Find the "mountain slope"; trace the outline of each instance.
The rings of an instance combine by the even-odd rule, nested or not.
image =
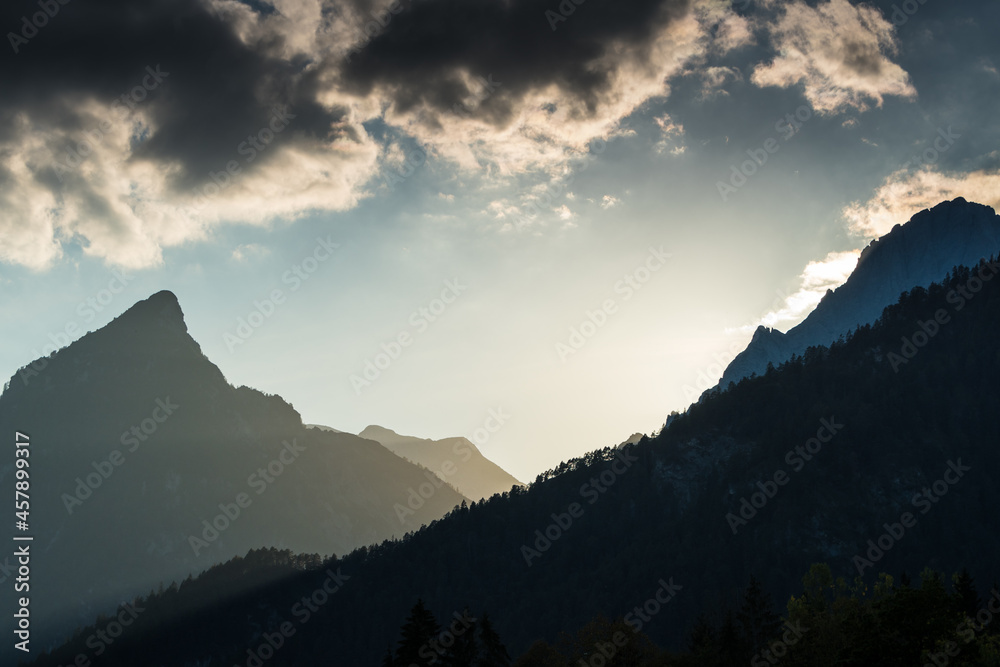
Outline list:
[[[754,333],[751,342],[727,367],[718,386],[724,388],[754,373],[761,375],[770,363],[777,365],[815,345],[827,345],[860,325],[872,323],[886,306],[895,303],[901,293],[917,286],[926,287],[956,265],[973,265],[1000,247],[1000,218],[992,208],[957,198],[916,214],[905,225],[896,225],[888,234],[873,242],[862,252],[857,266],[843,286],[828,293],[805,320],[785,333],[761,326]]]
[[[408,492],[427,482],[426,471],[357,436],[307,430],[294,408],[279,397],[244,387],[232,387],[191,338],[174,294],[162,291],[141,302],[103,328],[14,374],[0,399],[0,429],[28,434],[31,442],[31,528],[36,537],[33,563],[32,608],[39,635],[55,639],[80,622],[164,581],[177,580],[260,546],[283,546],[299,552],[340,553],[413,530],[437,518],[465,499],[443,484],[414,511],[401,515],[395,509],[407,503]],[[3,485],[13,485],[13,459],[8,457],[0,473]]]
[[[521,482],[484,456],[472,442],[462,436],[437,440],[424,439],[397,434],[392,430],[371,424],[360,433],[359,437],[376,441],[398,455],[427,468],[452,485],[468,498],[478,501],[510,490],[512,486],[520,486]]]
[[[872,326],[865,325],[844,342],[814,350],[762,376],[745,380],[727,391],[713,390],[658,436],[621,449],[609,448],[561,465],[530,486],[453,512],[410,537],[357,551],[317,569],[220,601],[196,581],[189,594],[206,602],[207,611],[150,627],[130,640],[138,654],[107,655],[102,665],[132,665],[135,655],[172,655],[168,664],[246,664],[247,657],[289,614],[295,599],[335,574],[350,577],[308,623],[294,624],[295,634],[273,658],[275,665],[324,664],[377,665],[418,596],[442,619],[464,608],[486,609],[512,654],[522,653],[536,638],[551,640],[599,615],[642,618],[642,631],[663,645],[677,646],[699,612],[713,612],[755,573],[779,601],[800,590],[799,579],[813,562],[828,562],[837,576],[858,577],[857,556],[872,553],[873,564],[862,568],[862,581],[871,586],[877,571],[919,573],[926,565],[950,573],[965,565],[985,579],[996,578],[1000,541],[994,526],[1000,491],[994,481],[1000,473],[1000,386],[1000,278],[974,284],[971,272],[962,268],[944,284],[907,293]],[[665,581],[680,588],[668,604],[652,604]],[[75,653],[72,643],[37,666],[61,664]],[[211,634],[200,628],[209,615],[214,620]],[[884,550],[873,553],[871,543],[888,541]],[[173,637],[199,637],[188,644]]]
[[[316,424],[306,424],[307,428],[311,428],[334,433],[344,433],[344,432],[334,428],[327,426]]]

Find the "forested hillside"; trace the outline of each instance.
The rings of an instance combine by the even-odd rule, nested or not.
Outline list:
[[[800,579],[813,563],[828,563],[832,577],[843,577],[868,599],[881,571],[896,577],[928,568],[951,574],[966,566],[983,583],[998,579],[996,517],[1000,495],[993,481],[1000,470],[997,375],[1000,366],[1000,283],[986,264],[975,269],[957,268],[941,284],[907,293],[876,322],[827,348],[814,348],[780,367],[705,398],[656,437],[625,448],[596,451],[540,476],[530,487],[461,508],[406,538],[360,549],[305,572],[288,571],[282,581],[244,589],[223,599],[197,581],[179,590],[203,611],[129,631],[126,641],[163,660],[145,664],[247,664],[248,653],[287,621],[295,631],[269,661],[273,665],[333,664],[372,665],[381,661],[418,598],[440,619],[467,609],[487,612],[511,655],[522,655],[537,639],[552,642],[601,616],[627,619],[651,600],[669,598],[642,622],[642,632],[660,647],[681,651],[702,615],[737,608],[752,576],[774,600],[801,595]],[[884,613],[886,593],[878,593],[879,602],[829,602],[834,625]],[[336,588],[303,623],[294,611],[296,601],[334,579]],[[37,665],[66,664],[80,649],[71,643]],[[135,664],[109,650],[102,664]],[[803,615],[820,603],[809,597]],[[843,617],[845,605],[861,616]]]

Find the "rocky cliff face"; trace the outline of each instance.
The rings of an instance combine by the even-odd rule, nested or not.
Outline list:
[[[33,617],[50,625],[37,634],[61,641],[61,633],[127,599],[262,546],[278,546],[305,553],[338,554],[408,532],[442,516],[465,498],[445,484],[410,505],[410,491],[427,482],[427,472],[371,442],[352,435],[306,429],[294,408],[280,397],[230,385],[189,334],[175,295],[162,291],[141,302],[102,329],[89,334],[48,358],[37,360],[14,375],[0,399],[0,429],[12,438],[15,431],[30,435],[31,518],[29,534],[35,534],[32,590]],[[6,457],[0,470],[1,483],[13,486],[13,457]]]
[[[862,252],[857,266],[845,284],[827,294],[816,308],[803,322],[784,333],[761,326],[756,330],[748,347],[731,362],[719,383],[721,389],[754,373],[762,374],[770,362],[776,366],[811,346],[827,345],[860,325],[874,323],[886,306],[896,302],[900,294],[917,286],[925,287],[943,276],[956,265],[971,265],[1000,251],[1000,218],[992,208],[957,198],[916,214],[905,224],[895,226],[888,234],[873,242]]]

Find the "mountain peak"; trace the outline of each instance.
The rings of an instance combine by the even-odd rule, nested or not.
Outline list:
[[[770,362],[776,366],[814,345],[827,345],[860,325],[873,323],[888,305],[896,303],[901,293],[918,286],[925,287],[940,279],[956,265],[970,266],[1000,250],[1000,216],[990,207],[957,197],[916,213],[904,224],[896,224],[890,232],[871,242],[861,253],[857,265],[846,282],[835,290],[829,291],[804,321],[784,333],[761,326],[756,329],[748,346],[727,367],[719,384],[722,389],[754,373],[761,374]]]
[[[75,341],[45,357],[33,360],[30,364],[18,370],[21,382],[11,384],[20,391],[30,385],[51,388],[60,382],[71,382],[92,372],[81,370],[81,364],[98,363],[108,372],[114,371],[122,374],[120,381],[128,377],[128,373],[135,370],[125,361],[130,359],[147,367],[150,350],[157,350],[162,355],[171,357],[175,368],[189,368],[191,363],[199,366],[207,363],[216,378],[222,379],[221,372],[204,357],[198,344],[190,337],[178,299],[171,291],[162,290],[133,305],[103,327],[85,334]]]
[[[175,294],[169,290],[162,290],[155,293],[149,297],[146,301],[155,302],[171,303],[179,308],[179,302]]]
[[[752,337],[752,341],[758,341],[771,335],[774,330],[763,325],[758,325],[754,332]]]
[[[915,213],[906,224],[896,223],[889,232],[878,238],[873,240],[861,251],[859,263],[867,260],[872,252],[886,245],[900,244],[904,243],[903,238],[917,235],[946,234],[950,231],[954,234],[956,226],[970,231],[985,224],[990,224],[996,216],[996,212],[989,206],[969,201],[961,196],[954,199],[944,201],[928,209]]]
[[[377,442],[397,455],[424,466],[455,487],[460,492],[472,500],[480,500],[490,497],[494,494],[509,491],[512,486],[521,485],[519,481],[496,464],[485,457],[472,441],[462,436],[435,440],[399,434],[390,429],[375,425],[370,425],[359,433],[359,437]]]
[[[152,323],[186,333],[187,329],[183,313],[176,295],[167,289],[155,293],[146,299],[136,303],[114,321],[134,320]]]
[[[931,208],[923,210],[913,215],[906,225],[895,225],[894,229],[903,228],[914,229],[938,221],[953,225],[973,226],[977,223],[980,216],[993,217],[997,213],[989,206],[969,201],[962,197],[958,197],[952,200],[943,201]]]
[[[368,426],[358,434],[362,437],[367,437],[363,434],[375,435],[373,434],[386,434],[394,436],[399,436],[399,434],[392,429],[373,424]]]

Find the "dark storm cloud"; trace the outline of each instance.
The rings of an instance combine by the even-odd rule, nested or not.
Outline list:
[[[270,37],[248,46],[237,37],[231,24],[195,0],[71,0],[65,5],[50,1],[59,10],[25,42],[9,35],[30,35],[21,18],[39,13],[38,2],[14,1],[4,3],[0,9],[0,27],[5,35],[0,76],[0,143],[10,138],[15,114],[27,113],[33,124],[66,130],[83,129],[73,102],[94,97],[109,105],[142,83],[148,66],[168,74],[141,104],[156,126],[156,132],[136,146],[131,158],[180,164],[177,184],[192,185],[205,180],[209,170],[219,170],[235,155],[238,144],[267,125],[275,106],[287,105],[295,108],[294,132],[326,136],[340,117],[316,105],[312,80],[301,75],[305,62],[289,62],[276,55],[282,44],[279,37]]]
[[[481,76],[491,75],[503,85],[499,93],[484,102],[476,112],[482,118],[501,125],[525,93],[554,84],[592,115],[610,88],[619,60],[611,51],[616,44],[641,52],[649,48],[664,26],[691,11],[689,0],[585,0],[579,4],[566,0],[512,0],[421,0],[403,3],[403,9],[362,48],[341,65],[342,86],[359,94],[367,94],[377,85],[387,90],[398,110],[404,112],[421,104],[442,112],[476,90],[469,90],[459,75],[462,71]]]

